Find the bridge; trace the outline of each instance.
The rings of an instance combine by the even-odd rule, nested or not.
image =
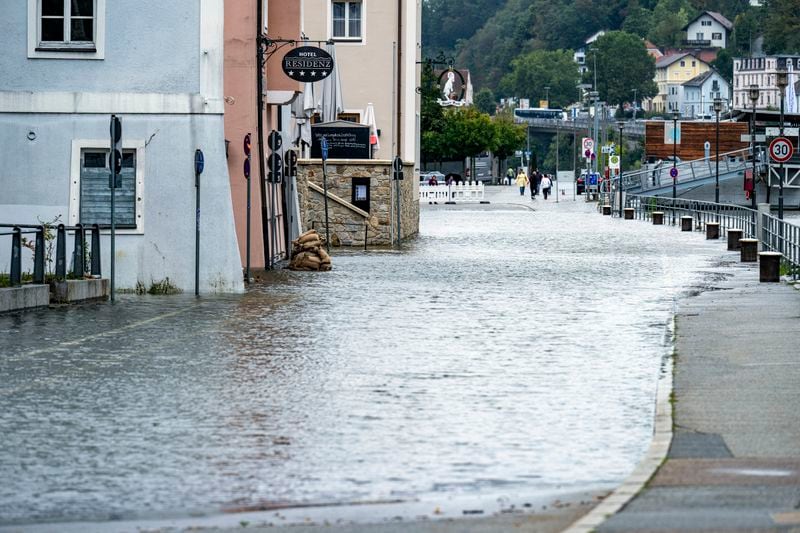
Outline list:
[[[579,133],[591,130],[594,126],[594,120],[585,118],[565,120],[546,118],[516,118],[517,123],[526,124],[533,130],[550,133],[565,132],[574,132]],[[642,121],[627,121],[623,128],[623,134],[627,137],[633,137],[644,138],[645,134],[645,123]],[[612,127],[608,120],[604,123],[601,119],[600,126]],[[617,128],[614,123],[613,127]]]

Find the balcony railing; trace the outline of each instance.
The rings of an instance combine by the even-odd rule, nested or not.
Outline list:
[[[711,47],[711,40],[688,39],[689,40],[682,40],[682,46],[699,47]]]

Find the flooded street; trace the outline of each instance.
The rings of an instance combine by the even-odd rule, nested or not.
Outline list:
[[[532,494],[615,487],[634,467],[651,441],[656,381],[669,346],[668,331],[675,296],[702,281],[702,268],[723,249],[700,234],[599,216],[593,204],[565,199],[559,204],[519,196],[513,187],[489,188],[490,205],[422,206],[420,236],[401,251],[334,252],[332,273],[280,272],[242,297],[121,297],[116,305],[101,304],[0,316],[0,524],[178,515],[281,504],[419,500],[435,502],[445,498],[516,499]]]

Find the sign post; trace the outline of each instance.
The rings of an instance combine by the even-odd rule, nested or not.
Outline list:
[[[244,136],[243,147],[245,158],[243,165],[243,173],[247,183],[246,206],[246,257],[245,282],[249,284],[251,281],[250,269],[251,249],[251,161],[251,134],[249,133]]]
[[[111,257],[110,268],[110,301],[115,302],[115,235],[116,231],[115,218],[115,197],[116,188],[120,185],[118,176],[121,171],[122,161],[121,136],[122,132],[121,119],[115,115],[112,114],[110,124],[110,142],[109,163],[110,175],[109,186],[111,190],[111,219],[110,248]]]
[[[794,149],[791,140],[785,137],[777,137],[770,142],[769,149],[770,158],[779,163],[784,163],[793,157]]]
[[[394,158],[392,164],[393,174],[393,178],[395,182],[396,196],[396,204],[397,236],[397,245],[400,246],[401,242],[401,216],[400,212],[401,206],[401,194],[400,181],[403,180],[403,174],[402,170],[403,166],[403,162],[399,155]]]
[[[196,208],[195,257],[195,296],[199,295],[199,272],[200,250],[200,176],[204,169],[204,155],[201,149],[197,149],[195,153],[195,166]]]
[[[323,185],[324,201],[325,223],[326,245],[326,250],[330,252],[329,224],[328,205],[327,176],[328,143],[327,138],[324,135],[321,139],[321,153],[323,165]]]

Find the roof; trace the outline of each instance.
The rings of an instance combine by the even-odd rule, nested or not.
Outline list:
[[[687,81],[682,84],[683,86],[700,87],[717,71],[712,69],[702,73]]]
[[[733,23],[720,13],[711,11],[703,11],[697,16],[688,23],[682,30],[685,30],[693,23],[703,16],[708,15],[712,18],[718,22],[729,31],[733,29]]]
[[[662,57],[656,63],[656,68],[665,68],[669,66],[679,60],[686,57],[692,55],[689,53],[681,53]]]

